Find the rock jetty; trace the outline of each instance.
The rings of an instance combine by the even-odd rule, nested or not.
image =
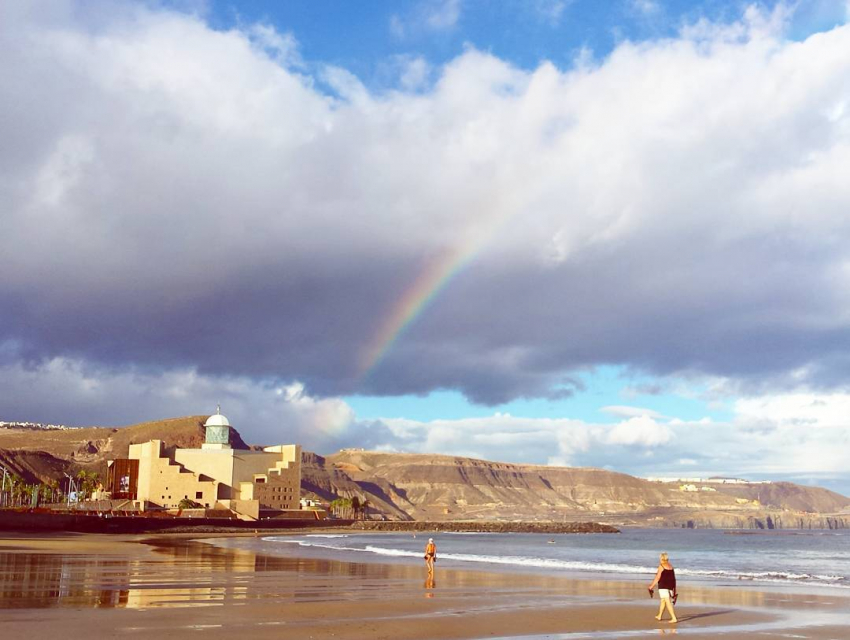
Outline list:
[[[356,521],[351,528],[374,531],[413,532],[475,532],[498,533],[539,533],[543,534],[586,533],[621,533],[617,528],[609,525],[593,522],[568,522],[564,523],[542,522],[498,522],[494,521],[476,522],[453,521],[448,522],[402,521]]]

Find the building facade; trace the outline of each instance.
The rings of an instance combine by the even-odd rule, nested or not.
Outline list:
[[[267,447],[260,451],[234,450],[230,444],[230,425],[226,417],[217,412],[205,422],[205,441],[200,449],[176,448],[168,451],[160,440],[130,445],[128,459],[109,461],[109,485],[114,497],[135,501],[141,510],[173,509],[193,503],[198,508],[230,510],[243,519],[258,519],[262,510],[269,511],[299,510],[300,506],[301,445],[280,445]]]

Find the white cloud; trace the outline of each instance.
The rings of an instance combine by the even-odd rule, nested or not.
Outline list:
[[[406,29],[402,18],[396,14],[390,16],[389,25],[389,29],[392,36],[399,40],[404,38],[406,34]]]
[[[457,26],[462,14],[462,0],[423,0],[406,13],[395,13],[390,16],[389,23],[389,31],[392,37],[398,40],[404,40],[431,36],[436,32],[447,32],[452,30]]]
[[[607,59],[565,70],[546,62],[529,71],[472,48],[431,73],[416,59],[396,90],[378,94],[345,69],[325,68],[313,77],[291,62],[295,40],[264,25],[215,32],[202,19],[141,5],[109,4],[93,24],[81,22],[74,5],[5,3],[0,38],[0,198],[3,203],[4,276],[0,281],[0,338],[23,343],[26,361],[78,358],[99,373],[68,389],[88,398],[111,367],[202,372],[210,380],[306,380],[312,394],[331,395],[364,389],[393,394],[454,387],[485,403],[556,393],[571,370],[599,363],[621,363],[664,375],[682,371],[715,376],[739,392],[743,382],[767,379],[832,388],[846,380],[848,298],[846,254],[850,192],[843,168],[850,163],[850,26],[837,27],[798,42],[784,39],[784,14],[749,10],[736,24],[701,23],[674,38],[619,45]],[[387,317],[431,274],[444,286],[368,377],[355,368]],[[603,453],[606,431],[536,427],[525,429],[535,458]],[[470,451],[503,451],[485,441],[444,433]],[[749,419],[742,423],[753,433],[776,430],[776,423]],[[680,449],[687,424],[669,426]],[[775,468],[793,468],[781,450]]]
[[[75,186],[85,179],[85,174],[88,167],[94,160],[94,147],[90,139],[83,136],[70,134],[58,140],[56,147],[39,171],[34,192],[34,199],[41,205],[47,207],[55,207],[64,201]]]
[[[420,56],[400,55],[394,58],[389,66],[394,73],[396,82],[402,90],[409,92],[415,92],[424,90],[429,88],[431,76],[434,70],[431,64],[424,58]]]
[[[772,11],[768,11],[756,4],[747,5],[741,20],[728,23],[716,22],[703,18],[693,23],[685,23],[680,30],[681,37],[687,40],[691,40],[714,46],[721,44],[770,41],[780,37],[788,28],[794,13],[794,6],[779,1],[774,7]]]
[[[487,417],[419,422],[406,419],[381,419],[407,449],[419,452],[451,453],[495,460],[536,463],[557,459],[575,464],[588,456],[596,456],[604,450],[613,457],[636,449],[649,450],[668,443],[673,437],[669,427],[648,417],[633,417],[611,424],[594,424],[577,420],[515,417],[503,413]]]
[[[663,416],[657,412],[650,409],[640,407],[612,405],[603,407],[599,411],[618,417],[632,418],[633,417],[663,418]]]
[[[706,418],[696,421],[645,415],[626,416],[623,420],[607,423],[595,423],[566,419],[528,418],[499,414],[489,417],[423,422],[395,419],[383,419],[405,449],[420,452],[454,453],[495,460],[609,468],[640,476],[675,475],[701,476],[722,475],[750,478],[828,483],[847,494],[850,489],[850,477],[846,465],[846,453],[850,447],[850,393],[797,393],[754,396],[738,400],[728,421],[716,422]]]
[[[565,10],[572,0],[535,0],[534,5],[535,10],[542,19],[553,26],[557,26],[561,21]]]
[[[656,421],[650,417],[644,415],[630,418],[615,425],[607,434],[606,442],[610,444],[639,445],[646,447],[652,447],[665,444],[671,440],[672,433],[669,427]]]
[[[451,28],[455,26],[460,18],[462,5],[462,0],[428,0],[424,10],[425,12],[425,22],[432,28],[436,30],[443,30]]]
[[[643,15],[647,16],[657,14],[661,8],[659,3],[655,0],[632,0],[631,5],[636,11]]]
[[[272,25],[257,23],[249,26],[246,31],[250,38],[263,51],[282,65],[297,67],[303,64],[297,41],[292,33],[280,33]]]

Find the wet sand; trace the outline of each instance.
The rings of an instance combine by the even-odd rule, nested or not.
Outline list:
[[[685,587],[678,608],[679,626],[654,621],[658,601],[649,599],[642,583],[566,578],[437,568],[433,582],[419,565],[385,565],[265,556],[241,549],[226,549],[190,539],[198,536],[117,536],[90,534],[7,535],[0,540],[0,627],[4,639],[115,637],[185,638],[201,633],[205,639],[237,637],[358,640],[368,638],[400,640],[499,638],[592,638],[685,635],[690,638],[778,638],[845,639],[850,636],[849,598],[831,593],[807,595],[754,590],[733,584],[727,588]]]

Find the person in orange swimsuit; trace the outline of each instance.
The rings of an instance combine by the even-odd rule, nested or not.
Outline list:
[[[436,559],[436,546],[434,543],[433,538],[429,538],[428,543],[425,548],[425,553],[424,557],[427,569],[429,574],[434,572],[434,563]]]

